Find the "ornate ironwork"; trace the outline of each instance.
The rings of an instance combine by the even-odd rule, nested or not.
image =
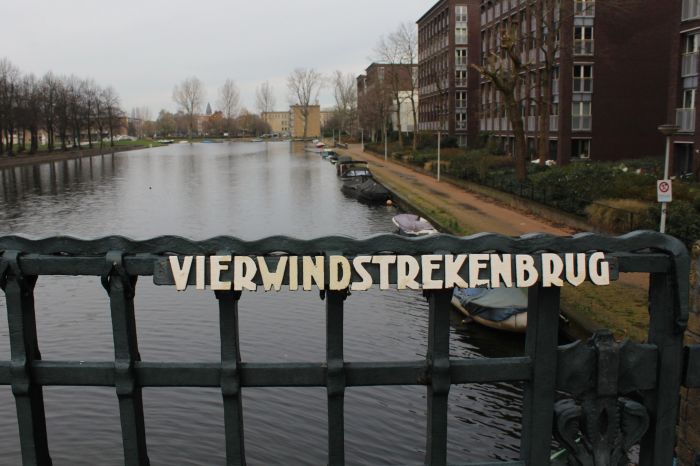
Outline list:
[[[10,361],[0,361],[0,384],[12,386],[17,408],[23,465],[50,465],[42,390],[43,386],[114,386],[119,402],[125,465],[148,465],[141,393],[142,387],[220,387],[223,399],[227,465],[245,465],[242,392],[249,387],[326,387],[328,399],[328,465],[344,465],[344,395],[346,387],[386,385],[424,385],[427,389],[426,465],[446,465],[448,393],[454,384],[518,381],[524,384],[521,460],[500,465],[549,465],[553,427],[580,464],[620,464],[627,447],[645,431],[640,442],[640,466],[671,466],[681,378],[690,386],[700,383],[700,377],[683,369],[700,367],[700,350],[689,347],[685,361],[681,337],[688,318],[688,254],[683,244],[671,237],[653,232],[637,232],[618,237],[583,234],[567,238],[538,234],[516,238],[487,234],[461,238],[439,235],[417,240],[386,234],[361,240],[337,236],[306,240],[277,236],[250,242],[223,236],[199,242],[168,236],[139,242],[118,236],[86,241],[62,236],[37,240],[13,236],[0,237],[0,284],[7,302],[11,355]],[[388,252],[407,255],[493,252],[519,254],[587,252],[596,250],[616,259],[620,272],[645,272],[650,274],[650,324],[648,345],[617,344],[604,335],[587,344],[581,343],[558,348],[559,289],[535,285],[529,289],[529,319],[524,356],[487,359],[457,359],[449,355],[450,289],[429,292],[429,340],[426,358],[400,362],[346,362],[343,353],[343,311],[345,292],[325,290],[327,351],[324,361],[297,363],[249,363],[242,360],[239,347],[238,302],[243,298],[240,292],[216,292],[220,311],[221,357],[206,363],[161,363],[141,360],[135,328],[134,297],[138,276],[154,276],[154,269],[169,255],[215,255],[224,252],[241,255],[368,255]],[[33,289],[39,275],[87,275],[100,277],[109,295],[115,351],[114,360],[95,362],[41,360],[36,330]],[[572,394],[573,399],[557,403],[556,424],[553,417],[557,390]],[[584,438],[578,443],[572,440],[578,431]]]
[[[570,390],[576,399],[566,398],[555,403],[555,436],[570,453],[569,464],[573,466],[625,466],[629,464],[627,453],[632,446],[639,442],[649,426],[649,414],[641,403],[625,397],[617,397],[620,392],[619,380],[620,370],[647,370],[639,367],[641,362],[655,366],[656,349],[649,345],[635,345],[628,342],[618,344],[609,331],[600,331],[593,336],[585,347],[577,342],[573,348],[563,350],[560,365],[576,368],[576,383],[570,379],[558,388]],[[626,391],[647,387],[646,379],[637,384],[628,380],[622,388]],[[587,376],[589,383],[584,383]]]

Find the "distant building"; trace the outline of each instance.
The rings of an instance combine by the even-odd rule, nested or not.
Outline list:
[[[479,128],[479,73],[469,65],[480,63],[479,0],[440,0],[435,4],[417,21],[418,29],[418,81],[420,105],[419,110],[419,130],[424,131],[443,131],[457,138],[460,146],[466,146],[469,142],[477,139]]]
[[[261,116],[264,121],[270,126],[272,133],[282,134],[285,133],[290,133],[290,112],[288,109],[287,111],[283,111],[263,112]]]
[[[290,131],[292,138],[300,138],[304,137],[304,130],[305,120],[307,125],[306,134],[306,138],[318,138],[321,134],[321,114],[319,105],[310,105],[308,108],[308,115],[306,119],[304,117],[301,106],[297,105],[290,106]]]

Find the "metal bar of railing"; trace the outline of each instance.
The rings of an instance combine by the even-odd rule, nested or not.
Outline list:
[[[241,291],[217,291],[216,295],[219,305],[221,364],[220,383],[223,399],[227,466],[241,466],[246,464],[245,456],[241,380],[240,368],[241,362],[238,316],[238,304],[241,295]]]
[[[447,421],[448,397],[451,383],[450,376],[449,343],[449,319],[451,307],[452,289],[433,291],[428,294],[429,314],[428,348],[426,358],[429,370],[427,430],[426,463],[432,466],[446,466],[447,450]]]
[[[326,380],[328,404],[328,448],[329,466],[341,466],[345,464],[344,434],[344,394],[346,386],[343,349],[344,344],[343,335],[343,325],[344,301],[347,293],[343,291],[328,291],[325,296],[326,304],[326,345],[327,349],[326,358],[327,369]]]
[[[640,458],[640,466],[671,464],[673,460],[679,406],[678,399],[683,369],[683,329],[679,328],[675,310],[681,305],[674,291],[674,278],[672,274],[663,274],[653,273],[650,280],[650,295],[649,310],[650,318],[648,343],[657,345],[659,351],[657,385],[656,390],[646,395],[646,405],[652,421],[641,443]],[[676,270],[677,277],[689,277],[689,266],[684,270]],[[669,308],[674,311],[669,313]]]
[[[549,464],[551,449],[552,415],[555,395],[558,330],[560,288],[544,288],[539,284],[529,289],[528,300],[528,322],[525,347],[526,354],[538,363],[533,366],[533,377],[526,385],[523,402],[523,410],[521,450],[521,457],[528,465],[542,465]]]
[[[127,275],[122,263],[123,253],[118,251],[111,251],[106,254],[108,274],[103,276],[103,285],[109,294],[115,357],[114,368],[115,386],[119,404],[124,454],[126,466],[146,466],[150,463],[147,454],[142,394],[142,387],[138,384],[134,370],[134,363],[140,360],[136,330],[134,307],[134,292],[136,277]]]
[[[19,266],[19,252],[9,251],[3,255],[8,261],[9,274],[5,283],[0,283],[5,292],[8,318],[11,356],[9,374],[15,399],[23,464],[27,466],[51,466],[51,461],[48,448],[42,386],[34,381],[32,375],[32,365],[41,359],[38,345],[33,292],[37,277],[23,275]]]

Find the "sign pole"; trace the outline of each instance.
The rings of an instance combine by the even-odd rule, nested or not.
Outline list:
[[[658,200],[661,204],[661,215],[659,231],[665,234],[667,213],[667,205],[671,200],[671,187],[672,185],[669,179],[669,164],[671,144],[671,136],[678,130],[678,126],[667,124],[659,126],[659,130],[666,138],[666,143],[664,167],[664,175],[663,179],[657,183],[657,194]]]

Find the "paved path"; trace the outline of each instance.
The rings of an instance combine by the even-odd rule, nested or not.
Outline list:
[[[387,161],[383,158],[362,150],[361,145],[353,144],[345,151],[355,159],[366,160],[376,178],[389,189],[406,195],[409,201],[428,211],[433,211],[438,218],[456,220],[460,229],[468,234],[483,232],[498,233],[510,236],[519,236],[523,234],[540,232],[563,236],[569,236],[577,232],[572,228],[553,224],[542,218],[501,205],[491,198],[478,195],[455,185],[444,181],[438,182],[435,177],[422,173],[391,160]],[[646,289],[649,282],[648,274],[640,273],[627,273],[620,277],[620,282]]]
[[[498,204],[492,199],[481,196],[444,181],[438,182],[436,178],[391,161],[386,161],[382,158],[367,152],[362,152],[360,144],[349,146],[348,152],[353,158],[368,161],[372,172],[379,181],[391,190],[401,193],[410,193],[411,200],[430,205],[439,210],[447,217],[455,218],[462,230],[470,234],[480,232],[498,233],[510,236],[518,236],[526,233],[541,232],[564,236],[576,233],[572,228],[553,225],[545,220]]]

